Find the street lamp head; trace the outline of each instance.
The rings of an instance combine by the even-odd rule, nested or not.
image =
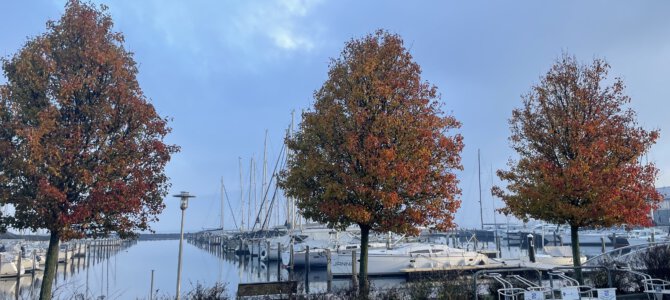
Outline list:
[[[188,206],[188,200],[189,198],[193,198],[195,197],[194,195],[190,195],[188,192],[184,191],[183,191],[179,193],[181,194],[173,195],[173,197],[181,198],[180,199],[180,206],[181,210],[185,210]]]

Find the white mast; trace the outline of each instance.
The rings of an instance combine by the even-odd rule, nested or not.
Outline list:
[[[223,227],[224,221],[223,217],[225,212],[223,208],[224,203],[225,199],[224,197],[223,182],[223,176],[221,176],[221,233],[223,233]]]
[[[266,128],[265,133],[264,147],[263,158],[262,181],[262,186],[261,195],[262,199],[261,202],[261,206],[263,209],[264,214],[263,217],[267,216],[269,212],[269,203],[267,203],[268,199],[266,199],[268,195],[266,189],[267,161],[267,141],[268,131]],[[268,224],[266,225],[269,225],[269,221]],[[261,228],[264,229],[266,228]]]
[[[478,149],[478,173],[479,193],[479,197],[480,211],[481,227],[482,231],[484,229],[483,214],[482,198],[481,193],[481,175],[480,156],[480,149]]]
[[[293,229],[295,227],[296,215],[296,211],[295,200],[292,196],[290,200],[291,206],[291,225]],[[292,110],[291,115],[291,122],[289,130],[289,139],[293,139],[294,121],[295,110]]]
[[[250,168],[249,181],[250,179],[249,185],[248,198],[249,196],[248,203],[248,221],[247,228],[250,229],[252,225],[250,225],[256,221],[251,219],[253,214],[251,213],[252,207],[252,200],[253,186],[252,182],[253,176],[253,156],[250,160]]]
[[[240,178],[240,194],[241,218],[240,231],[244,231],[244,217],[245,213],[244,208],[245,203],[244,202],[244,198],[243,194],[244,190],[243,182],[242,167],[242,158],[238,157],[239,162]]]
[[[497,227],[497,222],[495,206],[495,197],[492,196],[492,200],[493,216],[495,226]],[[492,165],[491,166],[491,185],[493,188],[493,183],[494,181]]]

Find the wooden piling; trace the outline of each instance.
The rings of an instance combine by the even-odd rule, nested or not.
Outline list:
[[[36,251],[34,248],[32,252],[32,257],[33,261],[32,262],[32,272],[31,277],[34,278],[37,270],[36,261],[37,260]]]
[[[279,242],[278,241],[277,246],[278,250],[277,251],[278,258],[277,269],[277,281],[281,281],[281,268],[283,261],[282,262],[281,251],[281,243]],[[269,249],[268,250],[269,252]]]
[[[327,283],[327,292],[330,293],[332,288],[332,282],[331,259],[331,253],[330,249],[325,249],[327,261],[326,267],[327,279],[326,277]]]
[[[356,257],[356,250],[352,250],[352,288],[355,290],[357,287],[358,286],[357,281],[357,276],[356,272],[357,270],[356,266],[357,264]]]
[[[295,263],[294,265],[294,248],[292,244],[290,247],[290,263],[289,276],[289,280],[293,280],[293,275]]]
[[[502,256],[501,253],[501,239],[499,235],[496,235],[496,246],[497,254],[496,252],[497,258],[500,258]]]
[[[309,293],[309,282],[310,264],[310,257],[309,252],[310,254],[310,249],[308,245],[306,246],[305,247],[305,290],[308,295]]]
[[[18,280],[21,276],[22,257],[22,255],[20,252],[17,259],[17,278]]]

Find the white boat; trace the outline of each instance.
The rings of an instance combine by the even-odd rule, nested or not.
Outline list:
[[[58,258],[58,262],[61,263],[69,262],[72,258],[74,253],[73,249],[69,249],[69,246],[66,244],[59,246]]]
[[[280,244],[282,252],[289,248],[291,236],[285,235],[269,238],[268,241],[262,244],[261,245],[261,249],[260,254],[261,260],[266,261],[278,261],[280,258],[278,245]]]
[[[545,246],[543,249],[543,253],[535,253],[536,262],[541,263],[555,265],[573,265],[573,261],[572,251],[571,247],[567,246]],[[581,264],[587,261],[587,257],[581,254],[580,258]]]
[[[357,238],[355,229],[350,227],[345,232],[340,232],[325,228],[310,228],[295,233],[294,238],[297,243],[293,244],[294,256],[294,266],[305,266],[305,258],[306,248],[310,247],[310,266],[326,266],[327,264],[325,249],[330,249],[333,253],[341,245],[354,244]],[[290,265],[290,243],[282,247],[282,263],[286,265]],[[270,255],[275,255],[271,252],[277,252],[276,242],[271,246]]]
[[[323,267],[327,266],[328,262],[328,256],[327,258],[326,248],[310,248],[309,257],[309,265],[312,267]],[[294,260],[293,264],[296,266],[304,266],[307,264],[306,257],[306,250],[302,250],[300,251],[294,251]],[[290,258],[285,251],[282,255],[282,260],[284,264],[288,265],[290,262]]]
[[[391,249],[370,249],[368,252],[368,275],[385,275],[402,274],[406,269],[419,268],[444,268],[474,265],[479,265],[488,263],[488,257],[480,253],[453,248],[446,245],[423,244],[419,243],[399,245]],[[332,256],[332,262],[331,271],[334,276],[340,276],[351,275],[352,267],[352,257],[351,250],[347,250],[335,252]],[[357,252],[357,265],[360,260],[360,252]]]
[[[14,277],[18,275],[22,275],[26,272],[23,268],[17,268],[17,264],[16,264],[13,255],[7,255],[4,253],[0,253],[0,277]]]
[[[631,230],[627,233],[626,237],[630,246],[654,242],[659,242],[668,240],[668,233],[660,229],[656,228],[644,228],[642,229],[635,229]]]
[[[601,246],[604,241],[606,246],[611,246],[613,243],[613,237],[617,238],[616,245],[623,246],[627,245],[625,239],[625,233],[620,230],[610,229],[603,229],[599,230],[579,230],[578,234],[579,238],[579,242],[580,246]],[[570,231],[568,230],[561,234],[561,240],[564,245],[570,245],[572,244]]]

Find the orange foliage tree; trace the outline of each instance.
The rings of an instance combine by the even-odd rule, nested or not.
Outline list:
[[[501,211],[525,220],[532,218],[570,226],[574,266],[580,266],[578,228],[586,226],[606,227],[623,224],[650,225],[650,210],[663,199],[655,189],[654,184],[658,171],[654,164],[644,164],[639,160],[655,142],[659,135],[657,130],[647,131],[637,125],[635,112],[626,106],[631,100],[624,92],[624,84],[620,78],[608,79],[609,64],[601,59],[594,59],[591,65],[580,65],[575,57],[564,54],[530,92],[522,97],[523,106],[513,111],[510,121],[511,137],[511,146],[520,156],[518,161],[510,161],[508,170],[498,170],[497,175],[507,183],[506,189],[494,186],[493,193],[502,198],[506,205]]]
[[[291,152],[287,168],[279,183],[288,196],[297,198],[297,204],[305,217],[342,229],[356,223],[361,231],[360,288],[367,292],[367,256],[370,231],[417,234],[417,226],[435,225],[439,229],[452,228],[453,214],[460,205],[458,182],[452,170],[461,169],[460,155],[463,145],[461,135],[447,136],[446,131],[461,126],[456,119],[441,112],[437,87],[421,80],[421,69],[412,59],[399,36],[381,30],[373,34],[347,43],[339,58],[331,61],[328,79],[314,95],[315,101],[313,110],[303,113],[298,133],[287,141]]]
[[[14,208],[14,214],[2,216],[6,226],[36,230],[44,227],[51,232],[40,299],[49,299],[58,259],[59,241],[75,238],[104,236],[114,231],[122,237],[132,236],[134,230],[147,230],[149,225],[164,208],[163,200],[169,185],[163,168],[178,147],[164,144],[163,139],[170,130],[165,119],[158,116],[152,104],[147,101],[136,79],[137,68],[131,54],[123,48],[123,35],[112,31],[112,22],[103,5],[101,9],[71,0],[59,22],[47,22],[47,33],[31,39],[13,57],[3,60],[3,68],[7,83],[0,88],[0,202]]]

